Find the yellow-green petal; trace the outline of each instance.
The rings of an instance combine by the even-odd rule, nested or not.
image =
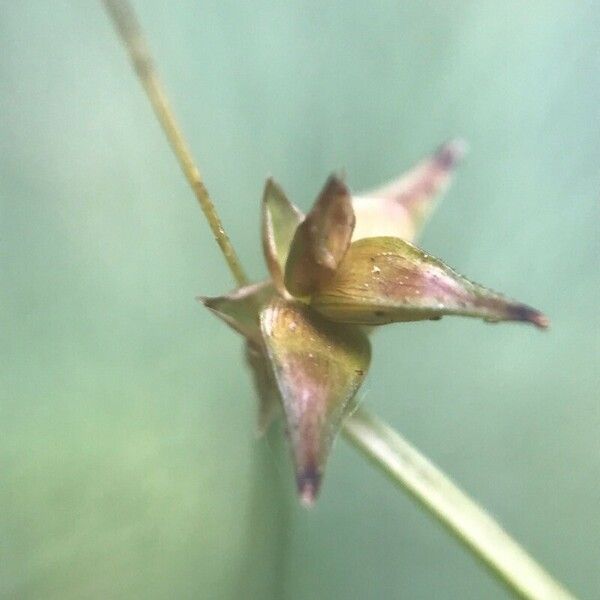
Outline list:
[[[505,297],[468,280],[446,265],[440,260],[428,255],[408,242],[392,237],[366,238],[353,243],[338,268],[333,278],[312,297],[311,304],[321,314],[334,321],[370,325],[380,325],[385,323],[431,319],[438,319],[445,315],[457,315],[478,317],[490,322],[505,321],[527,321],[541,328],[548,326],[548,319],[540,312],[528,306]]]
[[[432,154],[417,164],[409,171],[396,180],[376,190],[357,195],[352,199],[356,220],[356,225],[353,235],[353,241],[365,238],[383,236],[392,236],[411,241],[415,240],[435,207],[437,200],[449,185],[454,171],[465,152],[466,144],[460,140],[452,140],[442,145]]]
[[[297,227],[304,217],[302,213],[294,204],[290,202],[283,190],[273,179],[269,178],[266,182],[263,195],[262,212],[262,240],[264,256],[274,285],[280,294],[285,294],[283,282],[285,265],[288,257],[289,249]]]
[[[316,290],[322,283],[330,278],[349,247],[355,222],[350,192],[344,182],[333,174],[326,183],[310,212],[296,230],[290,249],[285,270],[285,287],[295,297],[305,297]]]
[[[343,419],[354,406],[355,395],[365,376],[370,362],[370,343],[360,328],[328,322],[305,305],[285,301],[275,297],[261,314],[261,326],[264,340],[281,396],[293,456],[300,499],[305,505],[311,505],[316,498],[333,440],[341,425]]]

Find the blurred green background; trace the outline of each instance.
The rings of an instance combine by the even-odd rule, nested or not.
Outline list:
[[[110,24],[98,3],[3,2],[0,23],[0,591],[2,598],[249,598],[299,600],[322,598],[506,598],[508,593],[433,521],[341,440],[336,444],[319,504],[310,513],[297,507],[286,451],[277,432],[260,442],[254,436],[254,400],[237,338],[193,300],[196,294],[219,294],[233,284]],[[385,418],[457,480],[566,585],[583,598],[600,598],[600,428],[599,375],[600,5],[567,1],[497,2],[190,1],[137,3],[176,110],[229,232],[251,274],[265,276],[259,243],[258,208],[264,178],[273,173],[302,208],[307,208],[330,170],[344,168],[354,189],[368,188],[391,178],[447,138],[460,134],[470,142],[471,152],[420,244],[470,277],[546,311],[554,323],[547,334],[518,325],[492,326],[465,319],[392,326],[374,336],[374,366],[361,395],[367,407]]]

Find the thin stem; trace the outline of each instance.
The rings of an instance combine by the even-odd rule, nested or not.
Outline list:
[[[343,431],[347,440],[390,477],[394,483],[406,491],[434,516],[461,542],[515,592],[524,598],[539,600],[573,599],[572,595],[557,582],[478,505],[463,492],[443,473],[417,450],[392,429],[375,417],[360,409],[346,420]]]
[[[233,275],[239,285],[248,284],[248,279],[218,215],[171,108],[165,91],[156,69],[140,26],[131,5],[127,1],[113,0],[102,0],[129,54],[136,72],[143,86],[180,166],[200,205]]]
[[[564,600],[574,598],[536,563],[499,525],[431,463],[397,433],[379,420],[363,411],[359,411],[346,420],[343,431],[348,441],[352,444],[442,523],[477,557],[481,560],[516,593],[531,600]],[[141,29],[127,0],[103,0],[106,7],[130,55],[134,66],[185,175],[195,194],[232,273],[240,285],[247,283],[247,279],[231,243],[224,229],[169,105],[164,89],[158,77]]]

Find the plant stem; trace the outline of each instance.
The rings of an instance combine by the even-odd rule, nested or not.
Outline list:
[[[515,592],[525,598],[536,600],[573,599],[571,595],[536,563],[497,523],[459,489],[440,471],[396,432],[373,416],[361,410],[346,420],[343,430],[347,440],[412,496]],[[170,107],[165,91],[158,76],[140,26],[130,5],[127,0],[102,0],[126,47],[138,75],[184,173],[197,198],[215,237],[238,284],[245,285],[248,281],[233,247],[226,233]]]
[[[165,91],[154,64],[139,23],[131,6],[127,1],[113,0],[102,0],[129,54],[135,70],[143,86],[180,166],[202,209],[214,236],[227,262],[231,272],[239,285],[248,284],[248,279],[220,219],[172,110]]]
[[[463,492],[441,471],[390,427],[375,417],[362,410],[357,410],[345,423],[343,431],[346,438],[372,462],[388,475],[392,481],[405,490],[446,527],[461,542],[515,592],[523,598],[545,600],[573,599],[573,597],[538,564],[477,504]]]

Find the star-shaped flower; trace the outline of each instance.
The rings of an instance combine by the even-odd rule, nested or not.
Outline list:
[[[437,197],[444,191],[464,150],[462,142],[454,141],[445,144],[399,179],[375,191],[353,196],[343,180],[332,174],[306,217],[290,202],[281,188],[270,178],[265,185],[262,209],[262,237],[264,254],[271,277],[269,281],[239,288],[227,295],[201,299],[206,306],[245,338],[247,361],[252,369],[259,398],[259,431],[264,431],[283,408],[301,502],[309,506],[315,501],[333,440],[344,420],[356,405],[356,394],[368,371],[371,353],[368,335],[372,327],[394,322],[436,320],[446,315],[478,317],[486,321],[525,321],[545,329],[548,319],[536,310],[469,281],[442,262],[412,244],[432,210]]]

